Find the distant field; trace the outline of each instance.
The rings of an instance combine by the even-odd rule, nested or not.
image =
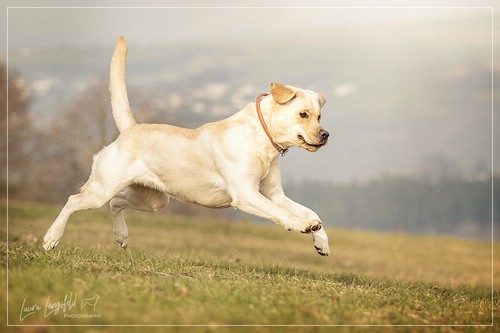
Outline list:
[[[275,225],[260,225],[244,221],[236,222],[170,216],[162,214],[127,213],[130,236],[130,247],[123,251],[115,244],[110,217],[106,210],[79,212],[71,218],[62,241],[55,250],[46,253],[41,246],[43,235],[58,212],[58,207],[31,203],[9,202],[8,287],[5,279],[0,279],[0,293],[8,292],[8,303],[0,303],[0,312],[8,314],[8,325],[81,325],[39,328],[33,326],[9,327],[9,331],[36,332],[82,332],[102,330],[109,332],[125,331],[119,326],[91,327],[85,325],[211,325],[189,328],[190,332],[234,331],[243,329],[216,325],[266,325],[251,327],[255,332],[330,332],[332,327],[310,325],[486,325],[482,326],[401,326],[397,331],[491,332],[492,310],[499,315],[499,244],[495,244],[495,300],[492,304],[492,252],[490,243],[441,237],[423,237],[396,233],[386,234],[329,228],[332,253],[327,259],[316,255],[309,235],[290,233]],[[168,328],[173,331],[186,331],[185,327],[176,326]],[[149,327],[147,331],[164,331],[165,327]],[[7,216],[6,205],[2,204],[2,220]],[[383,332],[386,327],[373,327],[370,331]],[[354,328],[343,326],[335,329],[348,332]],[[7,232],[6,223],[2,223],[3,241]],[[1,248],[3,256],[7,251],[7,244],[3,242]],[[141,331],[145,329],[128,327],[126,331]],[[7,269],[5,263],[1,269],[3,275]],[[304,326],[272,326],[268,325],[308,325]]]

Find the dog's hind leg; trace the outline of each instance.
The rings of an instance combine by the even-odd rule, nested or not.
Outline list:
[[[102,207],[120,191],[131,183],[133,179],[127,179],[125,175],[127,174],[126,170],[127,164],[117,156],[117,151],[112,146],[108,146],[95,156],[91,174],[88,181],[82,188],[80,193],[70,196],[58,216],[49,229],[44,237],[44,243],[43,247],[47,250],[53,249],[58,243],[64,232],[69,217],[76,211]]]
[[[110,207],[113,224],[113,230],[118,244],[125,249],[128,245],[128,229],[124,217],[123,210],[128,208],[141,211],[152,212],[159,210],[167,204],[169,198],[163,193],[151,188],[136,184],[132,184],[132,185],[119,192],[109,203]]]
[[[53,249],[58,243],[64,232],[68,219],[73,213],[77,211],[95,208],[99,208],[106,204],[115,193],[111,191],[105,192],[101,192],[102,186],[95,185],[97,186],[91,186],[81,193],[70,196],[67,202],[54,222],[49,229],[44,237],[44,243],[43,247],[47,250]],[[121,189],[115,189],[118,191]]]

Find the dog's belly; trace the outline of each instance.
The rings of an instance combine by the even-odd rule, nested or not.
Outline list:
[[[200,167],[197,171],[186,169],[187,172],[174,179],[170,178],[168,180],[164,178],[168,193],[179,199],[187,202],[199,204],[203,206],[214,208],[224,208],[230,206],[232,199],[227,191],[227,187],[223,179],[220,175],[210,172]]]
[[[175,178],[170,175],[152,175],[144,174],[140,177],[136,178],[135,182],[158,190],[181,201],[198,204],[206,207],[215,208],[225,208],[231,206],[232,199],[223,183],[221,179],[208,177],[208,179],[191,174],[178,172]]]
[[[184,191],[178,191],[167,193],[170,195],[182,201],[198,204],[206,207],[213,208],[225,208],[230,206],[232,201],[231,197],[229,196],[227,192],[213,189],[204,189],[199,187],[195,190],[187,193]]]

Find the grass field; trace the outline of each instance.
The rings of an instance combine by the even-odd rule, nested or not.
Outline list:
[[[309,235],[290,233],[274,225],[261,225],[244,221],[236,222],[170,216],[163,214],[127,213],[130,236],[130,247],[124,251],[115,244],[109,213],[105,210],[79,212],[71,218],[62,241],[55,250],[46,253],[41,246],[43,235],[58,212],[58,207],[31,203],[10,202],[8,216],[9,245],[2,243],[1,250],[4,257],[8,254],[8,281],[1,279],[0,291],[3,295],[8,288],[8,301],[0,304],[0,311],[8,314],[8,325],[81,325],[53,327],[9,326],[8,331],[35,332],[144,331],[142,327],[122,327],[118,325],[210,325],[195,327],[174,326],[150,327],[146,331],[174,331],[217,332],[222,331],[289,332],[321,332],[363,330],[373,332],[387,331],[387,327],[330,327],[317,325],[446,325],[442,326],[401,326],[392,329],[399,331],[465,332],[492,331],[492,310],[497,314],[500,308],[498,286],[494,291],[495,299],[492,303],[492,252],[490,243],[441,237],[425,237],[397,233],[389,234],[328,228],[332,253],[327,259],[316,255]],[[495,280],[499,275],[499,244],[495,244]],[[266,325],[249,327],[227,327],[218,325]],[[7,207],[3,203],[1,216],[5,219]],[[7,232],[5,220],[3,224],[4,241]],[[4,262],[1,269],[4,277],[7,267]],[[308,325],[304,326],[272,326],[268,325]]]

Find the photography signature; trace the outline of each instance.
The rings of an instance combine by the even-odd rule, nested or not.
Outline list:
[[[83,298],[79,304],[78,301],[78,294],[72,292],[64,295],[64,298],[60,299],[54,298],[49,295],[46,299],[44,305],[36,303],[29,303],[25,297],[23,301],[20,310],[19,320],[22,321],[31,316],[38,313],[42,313],[45,318],[62,314],[66,317],[73,318],[91,318],[100,317],[100,313],[95,313],[97,304],[101,298],[97,293],[95,296],[88,298]],[[75,313],[78,309],[80,313]],[[84,314],[80,312],[86,311]],[[92,310],[92,313],[87,312]]]

